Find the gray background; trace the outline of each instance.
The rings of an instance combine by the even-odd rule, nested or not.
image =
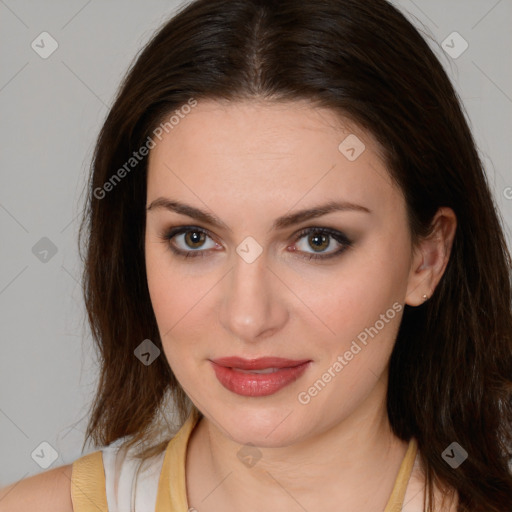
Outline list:
[[[43,471],[31,455],[36,448],[48,458],[49,450],[38,448],[43,441],[49,443],[59,455],[49,468],[67,464],[80,457],[89,402],[92,398],[97,371],[92,341],[85,322],[80,286],[80,262],[77,251],[78,216],[83,202],[82,193],[95,140],[122,75],[153,31],[171,15],[178,2],[159,0],[129,2],[89,0],[58,1],[0,0],[0,75],[1,163],[0,214],[0,300],[1,322],[0,393],[0,486]],[[508,0],[401,0],[395,2],[420,29],[433,37],[432,45],[450,75],[464,103],[510,240],[512,213],[511,133],[512,129],[512,69],[510,58],[512,46],[512,2]],[[440,44],[456,30],[470,45],[456,60],[445,53]],[[58,49],[46,59],[41,58],[30,45],[45,30],[58,42]],[[57,250],[56,254],[39,252],[42,237],[48,238]],[[457,51],[461,42],[447,40]]]

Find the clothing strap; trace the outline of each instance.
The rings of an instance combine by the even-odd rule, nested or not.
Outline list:
[[[108,512],[105,481],[105,474],[104,470],[101,450],[100,450],[84,456],[74,461],[72,465],[71,490],[71,495],[74,512]]]
[[[178,433],[169,442],[163,462],[158,485],[158,492],[155,510],[159,512],[186,512],[189,508],[186,493],[186,481],[185,470],[187,442],[193,429],[199,418],[198,412],[194,410]],[[108,512],[105,479],[105,474],[101,449],[78,459],[72,464],[71,495],[74,512]],[[384,512],[399,512],[402,508],[408,484],[417,453],[417,441],[412,438],[398,472],[393,490]]]
[[[186,512],[189,508],[186,493],[186,480],[185,471],[187,440],[199,417],[195,409],[176,436],[169,442],[164,459],[159,481],[157,501],[155,511],[160,512]],[[411,438],[405,455],[403,459],[396,478],[392,493],[385,508],[384,512],[401,512],[405,496],[418,448],[416,438]]]
[[[411,438],[409,445],[403,460],[402,461],[394,486],[392,493],[384,512],[400,512],[402,509],[405,496],[408,484],[417,453],[417,442],[415,438]]]
[[[189,510],[186,492],[186,475],[185,477],[187,441],[200,416],[197,410],[194,408],[191,414],[178,432],[170,441],[168,445],[163,463],[158,486],[158,492],[155,511],[161,512],[185,512]]]

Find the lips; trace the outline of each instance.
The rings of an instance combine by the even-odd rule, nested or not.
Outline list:
[[[308,367],[311,360],[296,360],[274,357],[266,357],[255,359],[246,359],[238,357],[226,357],[210,361],[220,383],[227,389],[239,395],[252,397],[272,395],[301,377]]]

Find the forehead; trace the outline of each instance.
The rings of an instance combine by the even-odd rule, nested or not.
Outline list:
[[[381,148],[370,134],[331,110],[317,107],[305,101],[280,103],[267,101],[222,102],[202,99],[190,112],[180,117],[179,122],[164,130],[160,140],[154,139],[156,146],[150,151],[148,169],[148,199],[167,192],[171,194],[184,193],[189,197],[192,190],[202,199],[220,200],[229,192],[229,196],[244,201],[253,201],[263,197],[270,201],[286,199],[287,203],[308,196],[312,201],[330,194],[335,200],[347,194],[346,200],[372,202],[379,198],[393,200],[398,191],[394,188],[381,156]]]

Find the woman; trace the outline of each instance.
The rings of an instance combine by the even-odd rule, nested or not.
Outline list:
[[[85,295],[89,319],[101,355],[102,373],[86,437],[104,448],[77,460],[68,471],[72,501],[61,510],[177,510],[220,510],[497,511],[512,510],[512,419],[511,378],[512,370],[510,257],[479,156],[453,86],[425,41],[399,11],[383,0],[272,1],[268,0],[198,0],[185,7],[156,34],[130,70],[101,132],[95,153],[82,234],[86,234]],[[178,412],[178,434],[166,427],[172,407]]]

